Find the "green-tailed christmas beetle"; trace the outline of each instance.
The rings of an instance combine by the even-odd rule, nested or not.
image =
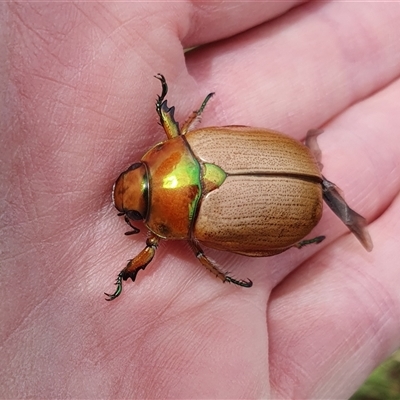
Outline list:
[[[334,213],[348,226],[368,252],[372,250],[372,242],[366,227],[366,220],[348,206],[336,186],[322,175],[321,155],[316,138],[322,131],[310,129],[303,144],[281,133],[267,129],[238,126],[212,127],[191,130],[213,94],[207,96],[198,110],[192,113],[181,128],[174,118],[174,107],[169,108],[165,99],[168,89],[165,77],[159,74],[155,77],[162,83],[162,92],[156,100],[156,110],[168,139],[149,149],[139,162],[132,165],[118,177],[113,189],[113,202],[119,213],[133,230],[127,234],[140,232],[133,224],[135,220],[142,220],[150,232],[145,247],[119,274],[116,281],[117,288],[113,294],[106,294],[111,301],[119,296],[122,290],[122,281],[130,278],[134,281],[139,270],[144,268],[152,261],[160,239],[186,240],[200,262],[220,279],[245,287],[253,286],[251,280],[237,280],[226,274],[205,255],[200,244],[216,249],[256,257],[273,256],[294,247],[300,248],[308,244],[321,242],[325,236],[304,240],[321,218],[323,198]]]

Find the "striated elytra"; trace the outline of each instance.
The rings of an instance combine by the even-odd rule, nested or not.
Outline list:
[[[118,289],[112,294],[106,294],[111,301],[119,296],[122,290],[122,281],[130,278],[134,281],[139,270],[144,268],[152,261],[160,239],[186,240],[200,262],[220,279],[245,287],[253,286],[251,280],[237,280],[226,274],[205,255],[200,245],[253,257],[273,256],[293,247],[300,248],[308,244],[321,242],[325,236],[304,240],[321,218],[323,200],[348,227],[368,251],[372,251],[372,242],[367,230],[365,219],[350,208],[341,195],[338,188],[321,174],[320,152],[316,138],[323,131],[309,130],[304,144],[278,132],[267,129],[238,126],[212,127],[190,130],[202,112],[213,93],[208,94],[198,111],[193,112],[181,128],[174,118],[174,107],[169,108],[165,99],[168,89],[164,76],[159,74],[155,77],[161,81],[163,91],[156,101],[156,110],[168,139],[152,147],[142,158],[140,162],[134,164],[121,174],[114,185],[113,194],[114,204],[132,230],[126,234],[132,234],[140,232],[133,224],[135,220],[143,220],[149,231],[146,247],[119,273],[116,283]]]

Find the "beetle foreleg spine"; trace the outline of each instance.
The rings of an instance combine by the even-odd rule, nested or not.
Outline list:
[[[171,139],[180,135],[181,135],[179,127],[179,124],[175,121],[174,116],[175,106],[169,108],[167,105],[167,101],[165,98],[168,92],[168,86],[166,82],[165,78],[162,74],[158,74],[154,77],[161,81],[162,87],[162,91],[161,95],[158,95],[156,103],[156,110],[158,115],[160,119],[160,123],[163,127],[168,139]]]
[[[152,234],[146,241],[146,246],[135,258],[130,260],[125,268],[119,273],[115,283],[117,286],[117,288],[113,294],[104,293],[108,296],[107,301],[113,300],[121,294],[122,290],[122,280],[126,281],[130,277],[134,282],[137,274],[140,269],[145,269],[147,265],[151,262],[155,254],[160,238]]]

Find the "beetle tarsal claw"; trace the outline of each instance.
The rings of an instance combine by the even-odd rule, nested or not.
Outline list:
[[[104,300],[109,301],[113,300],[121,294],[122,290],[122,273],[120,273],[117,278],[114,284],[118,286],[113,294],[104,293],[104,294],[109,297]]]
[[[174,113],[175,107],[168,107],[167,102],[165,98],[168,92],[168,86],[166,82],[165,78],[162,74],[158,74],[154,77],[160,81],[162,86],[162,94],[157,96],[156,105],[156,111],[160,119],[160,123],[164,129],[168,139],[171,139],[180,135],[180,131],[178,123],[174,120]]]
[[[246,280],[237,280],[231,277],[227,276],[225,276],[225,281],[231,283],[236,284],[236,285],[248,288],[252,286],[253,284],[253,283],[250,279]]]
[[[161,101],[164,99],[168,92],[168,86],[166,82],[165,77],[161,74],[159,73],[153,77],[157,78],[156,79],[160,80],[160,81],[162,85],[162,94],[157,96],[159,101]]]

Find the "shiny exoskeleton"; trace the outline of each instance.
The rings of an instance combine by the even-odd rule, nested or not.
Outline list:
[[[211,127],[191,130],[193,124],[203,111],[213,92],[207,96],[198,110],[193,112],[180,129],[174,118],[174,107],[169,108],[165,99],[168,89],[164,76],[159,74],[155,77],[161,81],[163,91],[156,101],[156,110],[168,139],[149,149],[139,162],[132,165],[118,177],[113,190],[114,205],[132,229],[128,234],[140,232],[133,224],[136,220],[143,220],[149,232],[145,247],[119,274],[116,281],[117,289],[113,294],[106,294],[109,301],[119,296],[122,290],[122,281],[130,278],[134,281],[139,270],[145,268],[153,258],[160,240],[165,239],[186,240],[200,262],[220,279],[244,287],[252,286],[251,280],[238,280],[226,274],[206,256],[200,244],[217,249],[249,256],[263,257],[278,254],[292,247],[300,248],[307,244],[322,242],[324,236],[303,240],[321,219],[323,199],[356,236],[369,252],[372,248],[372,242],[367,230],[365,219],[350,208],[340,194],[338,188],[321,174],[320,152],[316,138],[322,131],[310,129],[304,144],[278,132],[266,129],[240,126]]]

